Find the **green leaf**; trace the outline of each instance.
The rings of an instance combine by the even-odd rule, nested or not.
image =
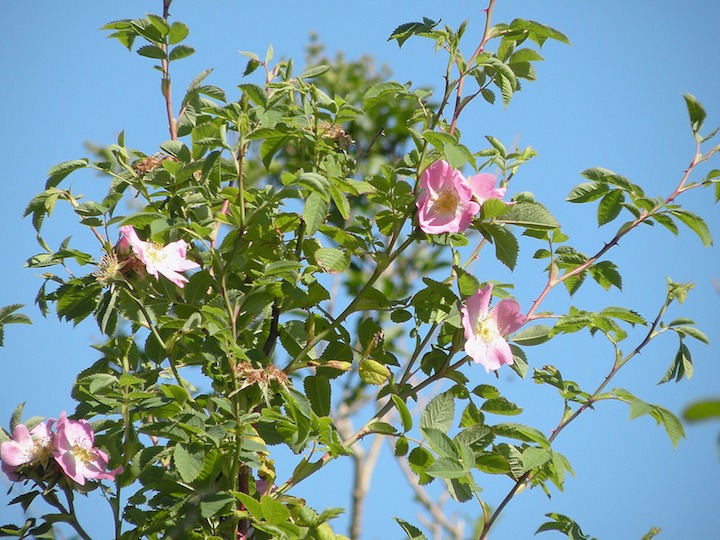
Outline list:
[[[227,512],[228,508],[234,501],[234,497],[226,493],[213,493],[203,496],[203,497],[199,504],[201,516],[206,519],[221,515]]]
[[[399,413],[404,432],[411,431],[413,424],[412,416],[405,402],[398,396],[392,393],[391,398],[397,411]]]
[[[260,503],[263,516],[268,523],[275,525],[279,525],[287,521],[290,516],[290,511],[279,501],[267,495],[262,495]]]
[[[416,527],[397,517],[392,518],[398,523],[406,534],[409,540],[427,540],[426,536]]]
[[[685,100],[693,133],[698,133],[702,128],[706,117],[706,113],[703,107],[695,97],[689,93],[683,95]]]
[[[516,415],[521,413],[523,409],[503,397],[499,397],[486,400],[480,408],[484,412],[501,415]]]
[[[571,190],[566,200],[572,203],[583,203],[593,201],[600,198],[609,191],[607,184],[599,182],[588,182],[580,184]]]
[[[314,235],[322,224],[323,224],[328,215],[329,203],[323,196],[316,192],[312,192],[308,197],[303,208],[303,219],[306,224],[306,232],[308,236]]]
[[[448,432],[452,426],[455,412],[455,404],[453,396],[450,392],[444,392],[434,397],[428,404],[421,415],[420,424],[420,429],[437,429],[441,431]]]
[[[686,210],[679,209],[677,210],[672,210],[670,213],[675,216],[698,235],[705,247],[711,246],[713,242],[712,236],[710,230],[704,220],[699,216]]]
[[[634,311],[623,307],[609,306],[611,307],[604,308],[600,313],[601,316],[614,318],[629,323],[634,326],[635,324],[646,325],[647,323],[645,319]]]
[[[427,18],[423,18],[423,22],[413,22],[403,24],[395,28],[388,39],[388,41],[396,39],[400,48],[408,39],[414,35],[424,36],[426,37],[430,36],[433,29],[439,23]]]
[[[173,459],[176,467],[183,481],[189,483],[195,480],[203,469],[203,454],[200,452],[192,452],[187,448],[185,444],[179,443],[175,447],[173,453]]]
[[[523,202],[510,206],[506,212],[496,219],[497,222],[513,225],[517,225],[532,230],[546,230],[558,228],[559,224],[555,218],[549,213],[545,207],[538,203]]]
[[[13,304],[0,308],[0,330],[4,324],[32,324],[31,318],[21,313],[14,313],[25,306],[22,304]],[[2,337],[0,333],[0,346],[2,346]]]
[[[481,210],[483,219],[489,220],[505,213],[510,206],[499,199],[492,198],[485,201],[482,205]]]
[[[92,313],[97,304],[98,297],[102,290],[102,286],[98,283],[87,283],[81,280],[73,280],[73,281],[59,287],[56,293],[58,298],[56,305],[58,317],[71,321],[76,325]]]
[[[340,213],[344,220],[348,220],[351,215],[351,208],[350,203],[347,197],[344,192],[339,189],[334,185],[330,185],[328,189],[331,197],[336,207]]]
[[[458,289],[462,300],[476,293],[480,288],[479,280],[474,276],[459,266],[453,266],[453,268],[457,274]]]
[[[515,19],[510,23],[509,28],[511,30],[526,32],[529,38],[534,42],[541,46],[542,46],[547,39],[553,39],[569,45],[570,43],[569,39],[561,32],[551,27],[531,20]]]
[[[331,69],[330,66],[324,65],[320,65],[308,69],[297,78],[303,79],[317,77],[325,73]]]
[[[571,540],[597,540],[586,535],[575,521],[564,515],[556,513],[549,513],[545,516],[553,520],[540,525],[535,534],[542,532],[553,531],[558,531],[564,534]]]
[[[177,21],[173,22],[169,29],[168,36],[168,40],[170,45],[174,45],[184,40],[189,34],[189,30],[187,26],[181,22]]]
[[[519,249],[518,241],[513,233],[506,227],[500,225],[488,223],[481,226],[481,233],[495,244],[495,253],[498,260],[507,266],[510,270],[514,270],[517,260]],[[504,212],[502,220],[507,217],[508,212]]]
[[[545,325],[535,325],[533,326],[527,327],[519,331],[513,336],[512,341],[513,342],[519,345],[526,346],[530,346],[539,345],[548,341],[552,338],[550,334],[552,328]]]
[[[459,169],[469,162],[474,164],[474,159],[472,154],[468,148],[461,144],[457,143],[447,143],[444,148],[444,152],[447,160],[453,168]]]
[[[681,325],[679,326],[674,326],[673,330],[679,334],[683,335],[687,335],[702,342],[703,343],[709,345],[710,341],[704,333],[698,329],[691,326]]]
[[[169,140],[160,145],[161,149],[171,155],[177,158],[184,163],[188,163],[192,160],[192,156],[190,151],[186,145],[182,141],[174,140]]]
[[[351,258],[349,254],[342,250],[337,248],[319,248],[314,252],[313,256],[318,265],[323,268],[324,271],[331,274],[338,274],[344,272],[350,266]]]
[[[175,61],[180,59],[185,58],[195,53],[195,49],[189,46],[185,45],[178,45],[171,50],[169,56],[169,61]]]
[[[331,386],[328,378],[320,375],[307,376],[304,380],[303,384],[305,392],[315,414],[321,417],[328,416],[331,408]]]
[[[686,420],[691,422],[712,419],[716,419],[720,418],[720,399],[709,399],[707,400],[698,401],[693,403],[684,410],[683,415]]]
[[[522,462],[526,472],[528,472],[543,465],[552,459],[552,452],[549,448],[527,447],[522,454]]]
[[[629,404],[630,406],[630,417],[633,419],[646,415],[650,415],[660,424],[664,427],[674,447],[679,443],[680,439],[685,437],[684,429],[681,422],[677,416],[667,409],[658,405],[649,404],[641,400],[626,390],[617,388],[612,390],[616,398]]]
[[[622,290],[622,278],[615,264],[609,261],[602,261],[597,263],[589,268],[589,273],[598,284],[606,290],[609,290],[611,286],[614,286],[620,290]]]
[[[254,498],[247,494],[240,492],[234,492],[234,495],[240,500],[252,517],[259,521],[263,519],[263,510],[260,502]]]
[[[456,460],[451,458],[441,457],[432,464],[425,472],[432,477],[449,479],[458,478],[462,478],[468,474],[464,469],[461,463]]]
[[[48,173],[48,179],[46,182],[45,189],[55,188],[64,178],[74,171],[88,166],[89,160],[85,158],[82,159],[67,161],[57,164],[50,169]]]
[[[482,472],[489,474],[507,474],[509,471],[509,465],[506,459],[502,455],[491,453],[487,453],[476,457],[476,462],[475,464],[476,468]]]
[[[435,451],[440,457],[447,457],[455,459],[460,459],[461,456],[453,440],[449,438],[444,431],[432,428],[421,428],[421,433],[426,441],[427,441],[431,449]]]
[[[622,209],[622,204],[625,198],[624,193],[620,190],[616,189],[607,193],[602,199],[597,209],[598,224],[601,226],[610,222],[616,219]]]
[[[247,83],[238,85],[238,87],[243,93],[247,95],[250,101],[256,105],[267,106],[267,95],[263,88],[255,84]]]
[[[534,428],[520,424],[514,423],[505,423],[494,426],[495,435],[527,442],[534,442],[539,444],[544,447],[549,447],[548,441],[545,435],[540,431]]]
[[[139,55],[150,58],[157,59],[166,59],[168,54],[159,47],[154,45],[146,45],[141,47],[136,51]]]
[[[684,377],[691,379],[694,369],[691,354],[687,346],[683,343],[681,339],[678,351],[672,363],[663,378],[657,384],[663,384],[673,379],[678,382]]]
[[[486,135],[485,137],[488,141],[494,148],[502,158],[506,158],[507,154],[506,148],[501,141],[494,137]]]

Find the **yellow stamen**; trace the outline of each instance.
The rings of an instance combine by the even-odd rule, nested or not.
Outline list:
[[[91,461],[95,458],[95,454],[92,450],[79,445],[78,443],[73,446],[73,455],[78,459],[86,463]]]
[[[493,317],[487,316],[477,322],[475,329],[475,335],[479,337],[484,343],[489,343],[502,336],[501,335],[498,328],[497,323]]]
[[[439,193],[433,202],[433,210],[437,213],[455,213],[459,203],[459,199],[454,191],[450,190],[444,190]]]

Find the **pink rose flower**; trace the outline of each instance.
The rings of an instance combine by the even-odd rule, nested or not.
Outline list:
[[[55,460],[66,475],[80,485],[84,485],[87,480],[113,480],[116,474],[122,473],[123,468],[119,467],[111,471],[107,471],[108,457],[106,453],[94,446],[94,433],[89,423],[85,420],[76,421],[67,419],[64,411],[57,422],[57,433],[55,439],[55,449],[53,453]]]
[[[518,330],[526,321],[526,317],[521,314],[519,304],[513,299],[503,299],[493,308],[489,310],[489,305],[492,294],[492,285],[489,284],[467,299],[465,303],[461,308],[462,320],[466,340],[465,351],[475,362],[483,365],[487,372],[499,369],[503,364],[513,365],[513,357],[511,349],[504,336]]]
[[[470,186],[465,178],[459,171],[452,168],[448,162],[440,160],[430,165],[423,173],[420,180],[423,190],[417,200],[419,227],[428,234],[436,234],[454,232],[461,232],[468,228],[473,218],[480,210],[480,205],[472,200],[473,194]]]
[[[118,243],[118,249],[126,249],[129,244],[135,254],[145,266],[146,270],[157,279],[159,273],[180,287],[189,281],[181,272],[199,267],[201,265],[186,259],[187,243],[183,240],[170,243],[163,247],[157,245],[153,243],[140,240],[132,226],[124,226],[120,228],[121,237]]]
[[[487,173],[480,173],[468,179],[475,200],[481,205],[489,199],[503,199],[506,193],[507,189],[506,187],[496,188],[497,180],[494,175]]]
[[[20,467],[37,463],[45,466],[52,455],[54,438],[51,428],[54,422],[51,418],[47,423],[40,423],[30,430],[23,424],[19,424],[14,428],[11,440],[0,444],[0,460],[2,460],[2,469],[13,482],[21,479],[17,472]]]

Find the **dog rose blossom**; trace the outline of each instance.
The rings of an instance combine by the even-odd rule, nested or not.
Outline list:
[[[469,178],[468,181],[474,197],[477,202],[481,205],[489,199],[503,199],[508,188],[504,187],[496,188],[497,180],[494,175],[487,173],[481,173]]]
[[[0,443],[0,459],[2,463],[2,469],[12,481],[20,480],[20,476],[16,473],[20,467],[36,464],[46,465],[52,456],[54,439],[51,429],[54,420],[49,420],[47,424],[42,422],[30,430],[23,424],[19,424],[13,429],[12,440]]]
[[[158,272],[180,287],[189,281],[181,272],[200,267],[196,262],[186,259],[187,243],[183,240],[172,242],[163,247],[150,242],[146,242],[141,240],[132,226],[122,226],[120,230],[121,237],[115,250],[128,251],[128,246],[132,248],[132,252],[140,259],[148,273],[158,279]]]
[[[456,232],[461,232],[468,228],[473,218],[480,210],[480,205],[472,199],[473,193],[469,184],[460,171],[453,169],[448,162],[441,160],[432,164],[423,172],[420,182],[423,190],[417,200],[419,227],[428,234],[436,234]]]
[[[119,467],[111,471],[107,471],[108,457],[106,453],[94,446],[94,433],[89,423],[85,420],[68,420],[64,411],[57,422],[57,433],[55,437],[55,447],[53,454],[56,462],[67,476],[80,485],[84,485],[87,480],[113,480],[116,474],[122,473],[123,468]]]
[[[493,308],[489,309],[490,300],[492,295],[492,285],[489,284],[467,299],[465,303],[461,308],[462,320],[466,340],[465,351],[475,362],[483,365],[488,373],[492,370],[497,370],[503,365],[513,365],[513,355],[505,336],[519,329],[526,321],[525,316],[521,314],[519,303],[511,299],[504,299],[497,303]]]

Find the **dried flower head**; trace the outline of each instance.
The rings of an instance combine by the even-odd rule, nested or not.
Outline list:
[[[156,169],[161,166],[162,162],[166,160],[169,160],[177,162],[179,160],[173,156],[162,154],[156,154],[139,160],[134,163],[133,168],[138,174],[143,175]]]

